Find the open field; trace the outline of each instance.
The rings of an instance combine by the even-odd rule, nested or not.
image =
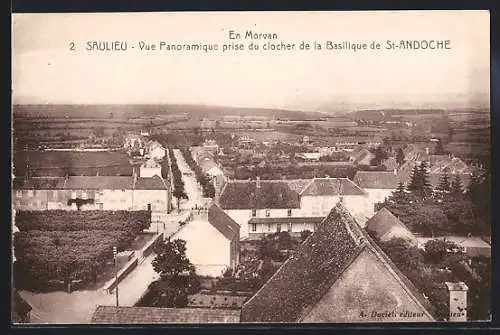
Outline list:
[[[96,175],[98,171],[100,175],[114,176],[118,175],[127,176],[132,176],[132,166],[129,161],[129,156],[123,152],[82,152],[60,151],[20,151],[14,152],[13,159],[15,170],[15,175],[20,177],[26,175],[26,163],[28,160],[32,176],[43,176],[64,177],[67,173],[70,175]]]

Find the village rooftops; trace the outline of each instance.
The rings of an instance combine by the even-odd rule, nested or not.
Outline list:
[[[105,306],[98,306],[92,316],[91,323],[94,324],[174,324],[187,323],[191,324],[212,323],[239,323],[240,319],[240,311],[234,310],[199,308],[165,308],[143,307],[127,307]]]
[[[314,178],[307,187],[300,192],[300,196],[334,196],[341,195],[345,196],[354,195],[364,195],[365,193],[360,187],[347,178]]]
[[[376,268],[381,271],[401,288],[402,292],[406,292],[408,301],[412,301],[429,320],[435,320],[431,314],[432,306],[416,288],[396,267],[385,254],[359,226],[343,205],[339,202],[325,219],[317,226],[317,230],[310,236],[299,247],[256,294],[243,305],[241,317],[241,322],[300,322],[304,320],[331,288],[347,287],[342,284],[344,274],[363,252],[367,252],[378,264]],[[354,292],[342,292],[346,299],[364,299],[353,297]],[[327,312],[329,321],[336,320],[340,316]],[[340,308],[340,313],[351,313]],[[357,290],[357,284],[355,280],[353,289]],[[368,304],[372,303],[369,299],[364,301]],[[368,281],[377,280],[373,278]]]
[[[66,178],[42,178],[34,177],[27,180],[16,178],[13,183],[14,189],[41,190],[80,190],[89,190],[93,189],[98,190],[130,190],[134,189],[141,190],[166,190],[167,186],[162,178],[156,176],[144,178],[135,178],[131,176],[69,176]]]
[[[213,203],[208,210],[208,219],[209,223],[213,225],[216,229],[228,239],[238,241],[240,237],[240,226],[220,208],[217,204]]]

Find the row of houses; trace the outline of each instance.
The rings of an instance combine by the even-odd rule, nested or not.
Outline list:
[[[160,165],[153,160],[149,160],[140,167],[138,172],[135,168],[132,176],[78,176],[15,178],[13,182],[12,205],[15,210],[53,210],[57,209],[102,210],[149,210],[153,212],[168,212],[171,208],[171,189],[168,181],[162,177]]]

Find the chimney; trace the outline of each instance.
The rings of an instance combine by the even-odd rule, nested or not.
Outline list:
[[[449,292],[449,322],[467,322],[467,294],[468,288],[464,282],[445,282]]]
[[[260,180],[260,176],[257,176],[256,179],[256,188],[258,188],[258,190],[261,186]]]

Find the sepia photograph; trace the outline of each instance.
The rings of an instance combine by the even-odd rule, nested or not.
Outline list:
[[[226,12],[184,12],[12,14],[12,145],[11,200],[12,240],[11,323],[15,325],[253,324],[418,323],[491,322],[491,140],[490,107],[490,13],[486,11]]]

